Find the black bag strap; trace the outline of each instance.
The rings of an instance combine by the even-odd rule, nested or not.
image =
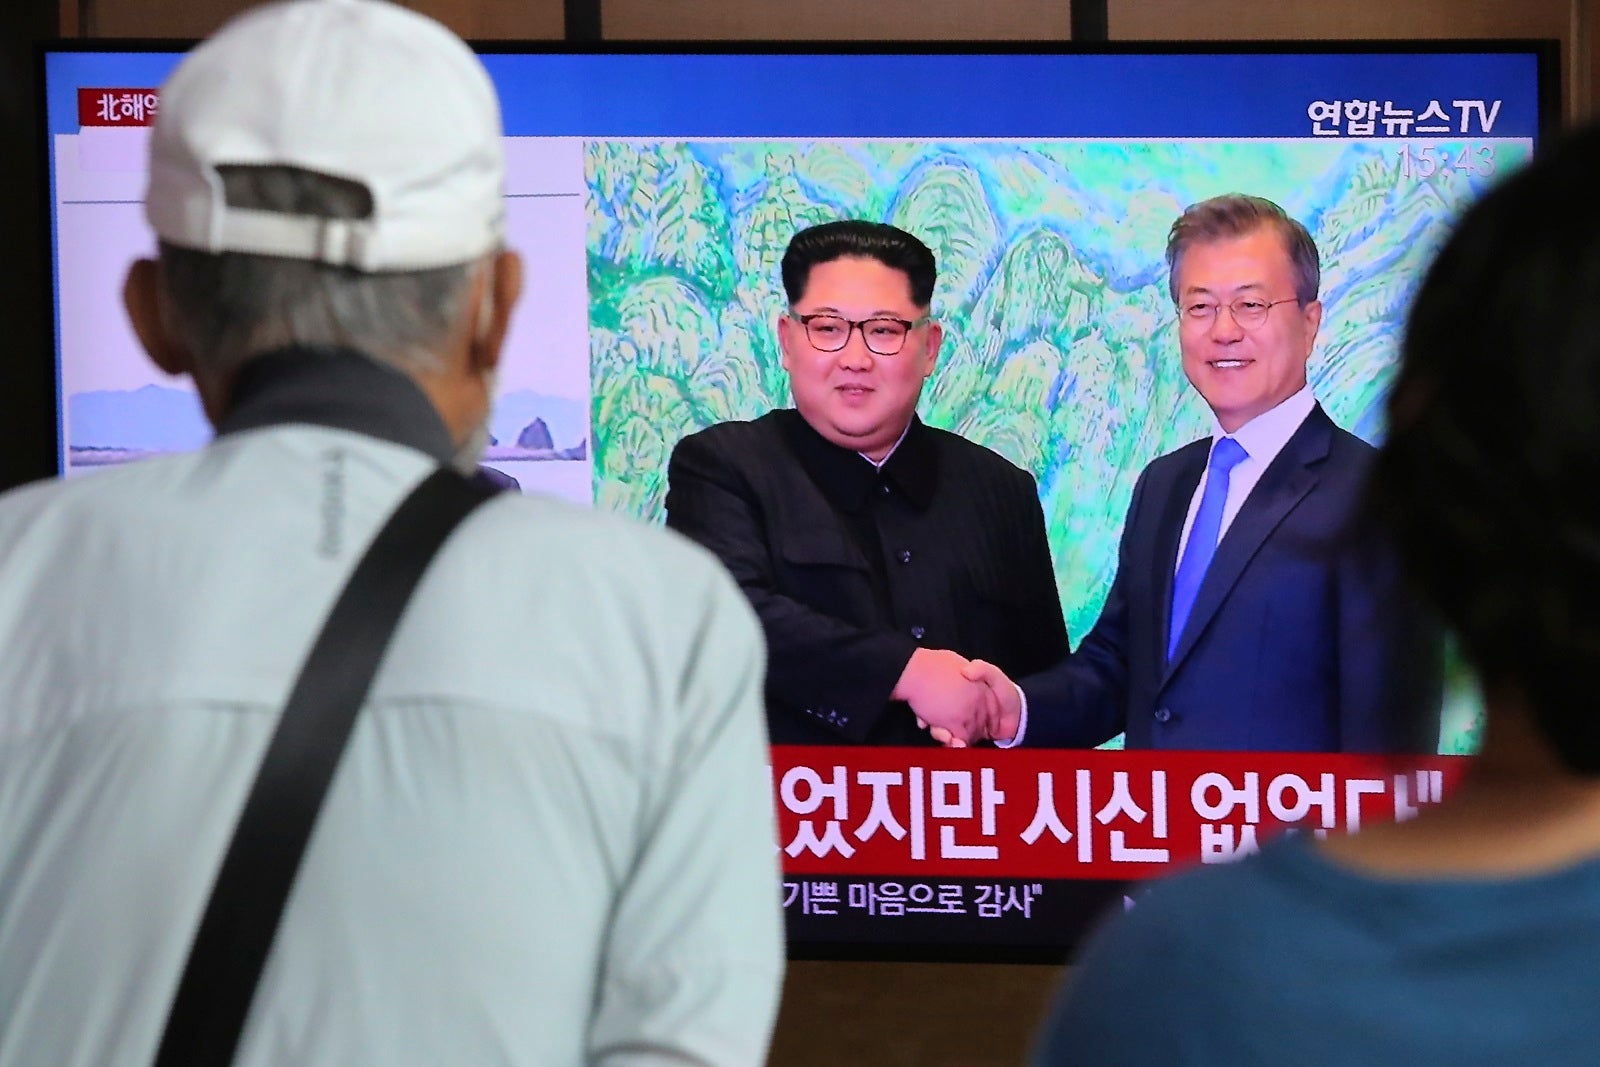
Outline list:
[[[154,1067],[226,1067],[231,1064],[288,895],[325,796],[359,712],[403,610],[437,550],[462,520],[496,491],[442,467],[424,479],[396,509],[355,568],[311,648],[272,737],[213,886],[170,1011]]]

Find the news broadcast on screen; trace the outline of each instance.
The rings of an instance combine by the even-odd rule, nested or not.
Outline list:
[[[666,517],[669,457],[688,434],[793,405],[775,323],[789,308],[779,264],[796,232],[842,218],[889,223],[921,239],[938,261],[930,314],[943,343],[916,410],[922,421],[994,451],[1035,479],[1063,621],[1074,650],[1093,632],[1114,592],[1134,490],[1151,461],[1213,434],[1213,413],[1186,377],[1166,254],[1170,229],[1190,205],[1230,193],[1266,198],[1305,226],[1320,256],[1320,325],[1306,372],[1310,392],[1335,427],[1376,445],[1408,306],[1426,267],[1467,205],[1529,158],[1557,121],[1554,46],[1544,42],[1143,46],[1061,51],[965,46],[614,46],[605,51],[481,45],[502,103],[507,152],[506,245],[523,253],[528,283],[507,341],[484,464],[532,491],[661,524]],[[1045,724],[1031,721],[1019,745],[774,744],[771,763],[791,956],[1060,960],[1106,906],[1137,906],[1138,882],[1188,864],[1228,862],[1280,831],[1322,834],[1409,815],[1446,793],[1479,743],[1480,711],[1470,678],[1446,648],[1436,741],[1426,752],[1254,750],[1247,744],[1181,748],[1161,741],[1170,705],[1153,695],[1145,722],[1097,746],[1034,744]],[[155,248],[141,210],[147,137],[180,46],[99,44],[45,53],[59,473],[71,479],[148,455],[199,448],[211,432],[190,384],[164,375],[144,357],[117,299],[129,264]],[[1242,705],[1296,698],[1253,690],[1259,680],[1246,668],[1211,685],[1210,699]],[[1261,623],[1263,648],[1303,630],[1291,610]]]

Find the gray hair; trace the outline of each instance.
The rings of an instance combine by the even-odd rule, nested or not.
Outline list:
[[[160,243],[164,325],[188,348],[201,372],[229,376],[255,356],[290,345],[356,348],[409,374],[438,369],[438,350],[455,324],[472,274],[483,260],[421,271],[370,273],[315,262],[236,252],[209,253]],[[364,185],[296,168],[251,166],[222,168],[223,186],[230,206],[332,218],[361,218],[371,215],[372,197]]]
[[[1240,194],[1226,194],[1191,205],[1172,225],[1166,249],[1166,259],[1169,269],[1169,291],[1175,303],[1179,300],[1177,276],[1182,255],[1190,245],[1224,239],[1248,236],[1264,226],[1276,229],[1282,239],[1294,272],[1297,302],[1303,307],[1317,300],[1320,284],[1320,257],[1314,241],[1304,225],[1287,214],[1279,205],[1265,198]]]

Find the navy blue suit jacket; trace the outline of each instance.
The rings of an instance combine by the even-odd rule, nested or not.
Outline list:
[[[1209,456],[1209,437],[1156,459],[1136,483],[1121,541],[1117,573],[1101,615],[1079,649],[1055,668],[1020,680],[1030,707],[1024,744],[1071,747],[1096,746],[1125,731],[1128,748],[1299,751],[1434,751],[1442,691],[1442,638],[1431,618],[1405,590],[1393,555],[1372,540],[1349,537],[1374,449],[1336,426],[1318,405],[1268,467],[1221,539],[1171,663],[1166,655],[1173,580],[1182,528]]]

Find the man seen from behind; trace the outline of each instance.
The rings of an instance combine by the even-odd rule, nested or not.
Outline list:
[[[382,0],[298,0],[249,10],[188,56],[162,89],[145,208],[161,247],[130,270],[124,297],[140,340],[157,365],[192,379],[217,438],[198,453],[143,460],[79,480],[22,488],[0,501],[0,1065],[150,1063],[207,894],[287,692],[334,598],[394,506],[441,464],[474,469],[522,266],[504,240],[502,133],[494,90],[479,60],[439,24]],[[758,1064],[765,1054],[782,968],[777,876],[761,707],[762,640],[742,596],[707,554],[676,537],[547,499],[506,493],[483,505],[444,546],[410,602],[333,780],[254,1000],[237,1064]]]

